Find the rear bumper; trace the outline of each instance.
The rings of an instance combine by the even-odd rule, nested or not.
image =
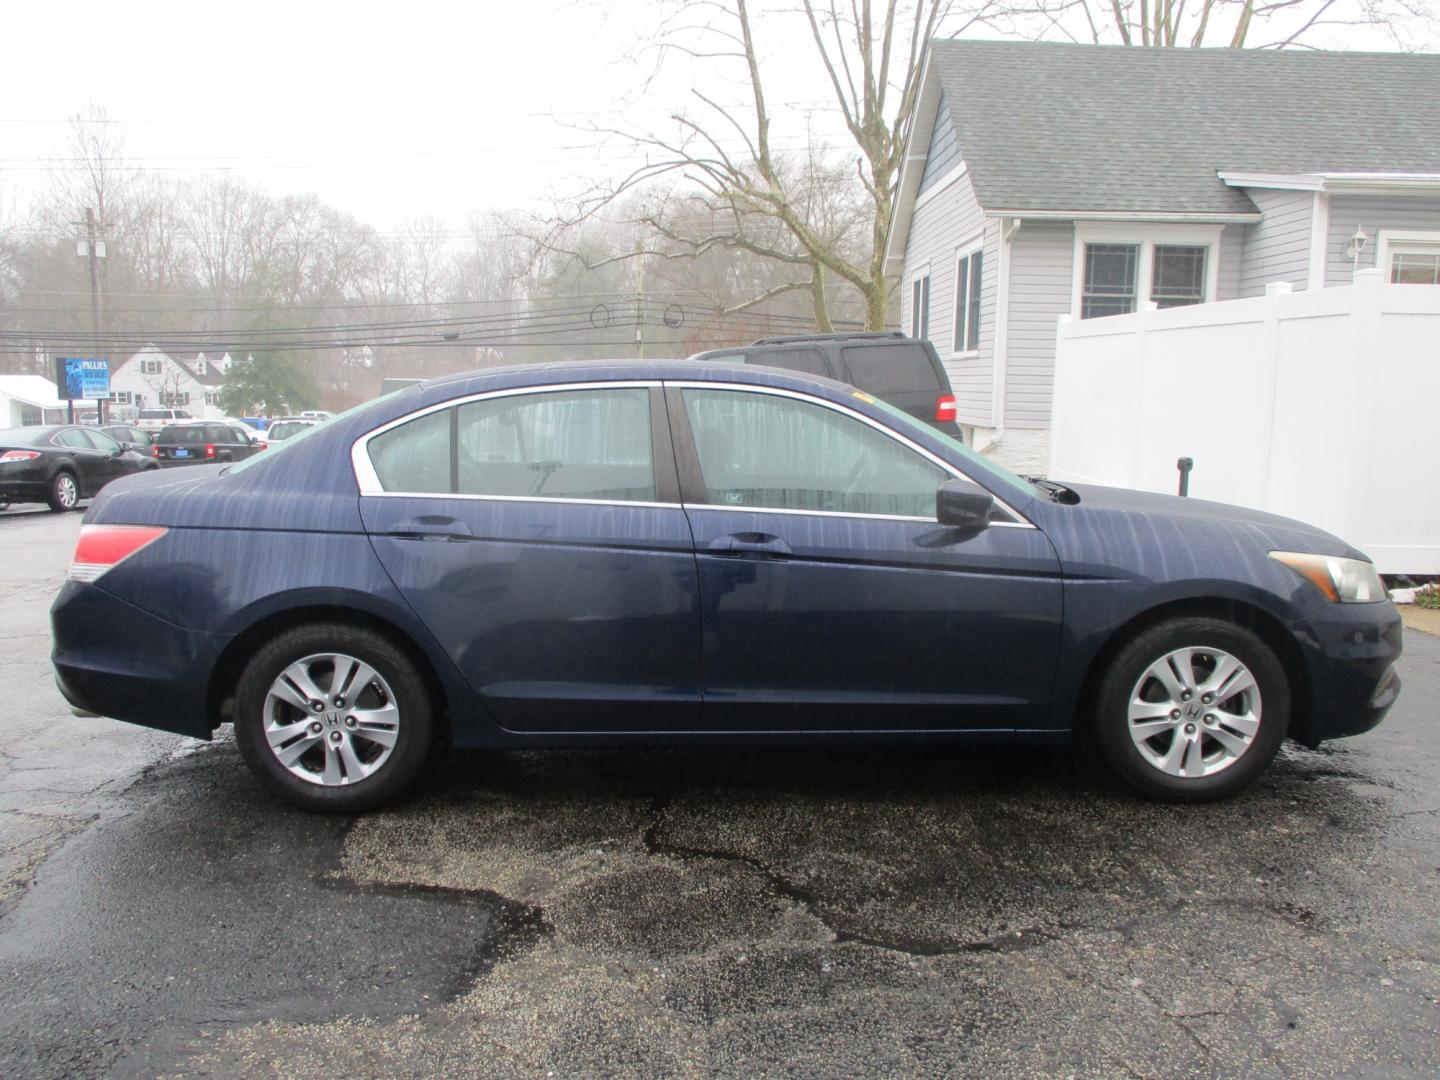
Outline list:
[[[1393,604],[1387,602],[1379,604],[1330,604],[1310,625],[1310,634],[1300,638],[1310,656],[1311,679],[1308,714],[1299,716],[1291,734],[1302,743],[1313,746],[1327,739],[1364,733],[1378,726],[1398,697],[1401,683],[1394,667],[1403,650],[1401,619]]]
[[[207,709],[208,682],[216,658],[228,639],[179,627],[113,596],[96,586],[69,582],[63,586],[51,610],[54,645],[52,661],[59,690],[77,714],[92,714],[204,739],[211,737],[214,725]]]

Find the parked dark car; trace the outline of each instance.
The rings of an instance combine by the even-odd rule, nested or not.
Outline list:
[[[188,423],[168,425],[159,432],[151,449],[152,456],[164,467],[188,466],[207,463],[240,461],[264,449],[264,444],[252,438],[237,425],[220,422],[193,421]]]
[[[76,709],[203,738],[229,720],[249,766],[290,800],[315,809],[356,810],[388,800],[413,780],[437,739],[462,747],[545,747],[656,742],[958,740],[1059,744],[1090,732],[1113,767],[1144,794],[1189,802],[1233,795],[1263,770],[1287,735],[1309,745],[1371,729],[1395,701],[1401,623],[1370,561],[1343,541],[1301,522],[1195,499],[1023,480],[862,390],[765,368],[677,362],[566,364],[492,370],[436,380],[363,405],[247,461],[113,484],[88,510],[69,577],[53,605],[54,665],[62,692]]]
[[[705,351],[691,356],[690,360],[740,363],[779,368],[848,383],[874,395],[956,439],[964,439],[956,419],[957,406],[947,374],[932,344],[927,340],[909,337],[899,332],[856,332],[818,335],[802,335],[762,338],[745,347]]]
[[[81,499],[92,497],[112,480],[157,467],[150,458],[126,448],[98,428],[71,425],[12,428],[0,431],[0,503],[48,503],[55,512],[74,510]]]
[[[154,440],[154,433],[146,431],[134,425],[119,423],[101,425],[98,429],[128,448],[133,449],[145,454],[151,456],[150,448]]]

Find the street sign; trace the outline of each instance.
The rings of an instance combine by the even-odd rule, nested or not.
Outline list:
[[[55,382],[58,397],[64,400],[107,400],[111,397],[109,381],[109,360],[100,359],[64,358],[58,356],[55,360]]]

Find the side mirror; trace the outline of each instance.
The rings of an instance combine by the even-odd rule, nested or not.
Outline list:
[[[994,505],[994,496],[965,480],[951,479],[942,484],[936,495],[937,520],[942,525],[974,530],[982,529],[988,526]]]

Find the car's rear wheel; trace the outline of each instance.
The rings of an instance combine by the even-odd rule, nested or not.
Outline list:
[[[79,500],[79,488],[74,474],[62,469],[51,480],[48,503],[53,512],[67,512],[75,509]]]
[[[1215,618],[1184,617],[1168,620],[1143,631],[1122,647],[1102,677],[1096,704],[1095,732],[1103,757],[1120,776],[1145,795],[1169,801],[1196,802],[1227,798],[1248,787],[1273,759],[1285,737],[1289,721],[1290,693],[1285,671],[1274,651],[1250,629]]]
[[[422,675],[412,660],[389,639],[373,631],[344,624],[330,623],[303,626],[284,632],[258,651],[242,673],[236,695],[235,732],[240,751],[251,769],[290,801],[311,810],[354,812],[372,808],[396,797],[414,780],[426,758],[432,740],[434,707]]]

